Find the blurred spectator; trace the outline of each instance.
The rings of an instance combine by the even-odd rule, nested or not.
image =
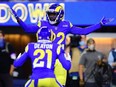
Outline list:
[[[111,87],[116,87],[116,39],[114,39],[113,42],[111,51],[109,53],[108,59],[108,63],[111,65],[112,69],[113,73],[112,71],[112,82]]]
[[[107,87],[102,85],[104,84],[102,83],[106,75],[107,75],[107,78],[110,78],[108,77],[112,75],[110,75],[108,76],[109,73],[112,74],[109,72],[108,74],[108,72],[105,74],[103,73],[109,70],[106,70],[110,68],[106,68],[107,66],[108,65],[104,63],[104,67],[106,65],[105,70],[103,66],[102,68],[102,60],[104,57],[104,55],[100,52],[98,52],[95,48],[95,42],[94,40],[90,38],[90,39],[87,40],[87,43],[88,49],[83,52],[81,58],[80,57],[79,67],[80,83],[81,87],[82,85],[86,85],[83,87]],[[85,68],[85,72],[84,70]]]
[[[87,48],[86,41],[86,35],[81,35],[81,39],[79,43],[79,46],[78,47],[81,52],[82,52]]]
[[[70,68],[69,73],[67,85],[66,87],[79,87],[79,80],[78,67],[81,53],[85,48],[86,46],[86,36],[85,35],[77,36],[73,35],[75,36],[70,37],[72,38],[71,41],[72,45],[71,43],[71,49],[72,63],[71,70]]]
[[[12,76],[14,68],[13,63],[13,62],[16,57],[16,55],[13,48],[11,44],[5,41],[5,39],[3,31],[0,30],[0,87],[13,87],[13,83]]]

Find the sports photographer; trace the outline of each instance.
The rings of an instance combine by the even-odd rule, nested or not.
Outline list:
[[[95,41],[91,38],[87,40],[87,43],[88,49],[84,51],[80,59],[79,66],[80,83],[81,86],[88,87],[108,87],[109,81],[111,80],[110,75],[111,77],[111,73],[110,72],[112,71],[109,71],[110,69],[109,65],[101,60],[105,57],[104,56],[101,52],[98,52],[95,48]],[[84,70],[85,68],[85,72]]]

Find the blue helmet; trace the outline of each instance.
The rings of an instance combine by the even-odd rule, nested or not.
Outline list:
[[[56,24],[63,20],[64,15],[64,11],[62,6],[58,4],[51,4],[46,12],[46,16],[48,21],[49,21],[50,24]]]
[[[51,34],[50,28],[49,30],[46,26],[41,27],[39,30],[38,30],[36,34],[37,38],[37,40],[50,40]]]

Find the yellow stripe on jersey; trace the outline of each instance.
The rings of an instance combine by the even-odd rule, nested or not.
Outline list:
[[[25,52],[28,52],[29,48],[28,44],[25,48]]]
[[[55,33],[51,30],[51,34],[50,41],[54,41],[56,37]]]
[[[57,48],[57,54],[59,55],[60,54],[62,45],[59,45]]]
[[[34,80],[32,80],[29,86],[30,87],[34,87]]]
[[[27,86],[30,87],[34,87],[34,80],[28,80],[25,85],[25,87],[27,87]],[[29,85],[30,86],[28,86],[28,85]]]
[[[38,27],[41,27],[41,21],[38,21]]]
[[[25,87],[32,81],[30,80],[28,80],[25,85]]]
[[[73,26],[71,22],[70,23],[70,27],[72,27]]]

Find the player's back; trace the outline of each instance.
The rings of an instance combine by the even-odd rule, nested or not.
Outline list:
[[[47,40],[47,44],[46,42],[44,43],[42,39],[41,41],[36,43],[32,43],[28,44],[28,50],[29,48],[28,53],[28,54],[31,59],[32,65],[32,77],[30,78],[38,78],[51,77],[55,77],[54,74],[54,67],[55,61],[58,55],[57,56],[57,51],[58,45],[54,43],[54,44],[51,42]]]

